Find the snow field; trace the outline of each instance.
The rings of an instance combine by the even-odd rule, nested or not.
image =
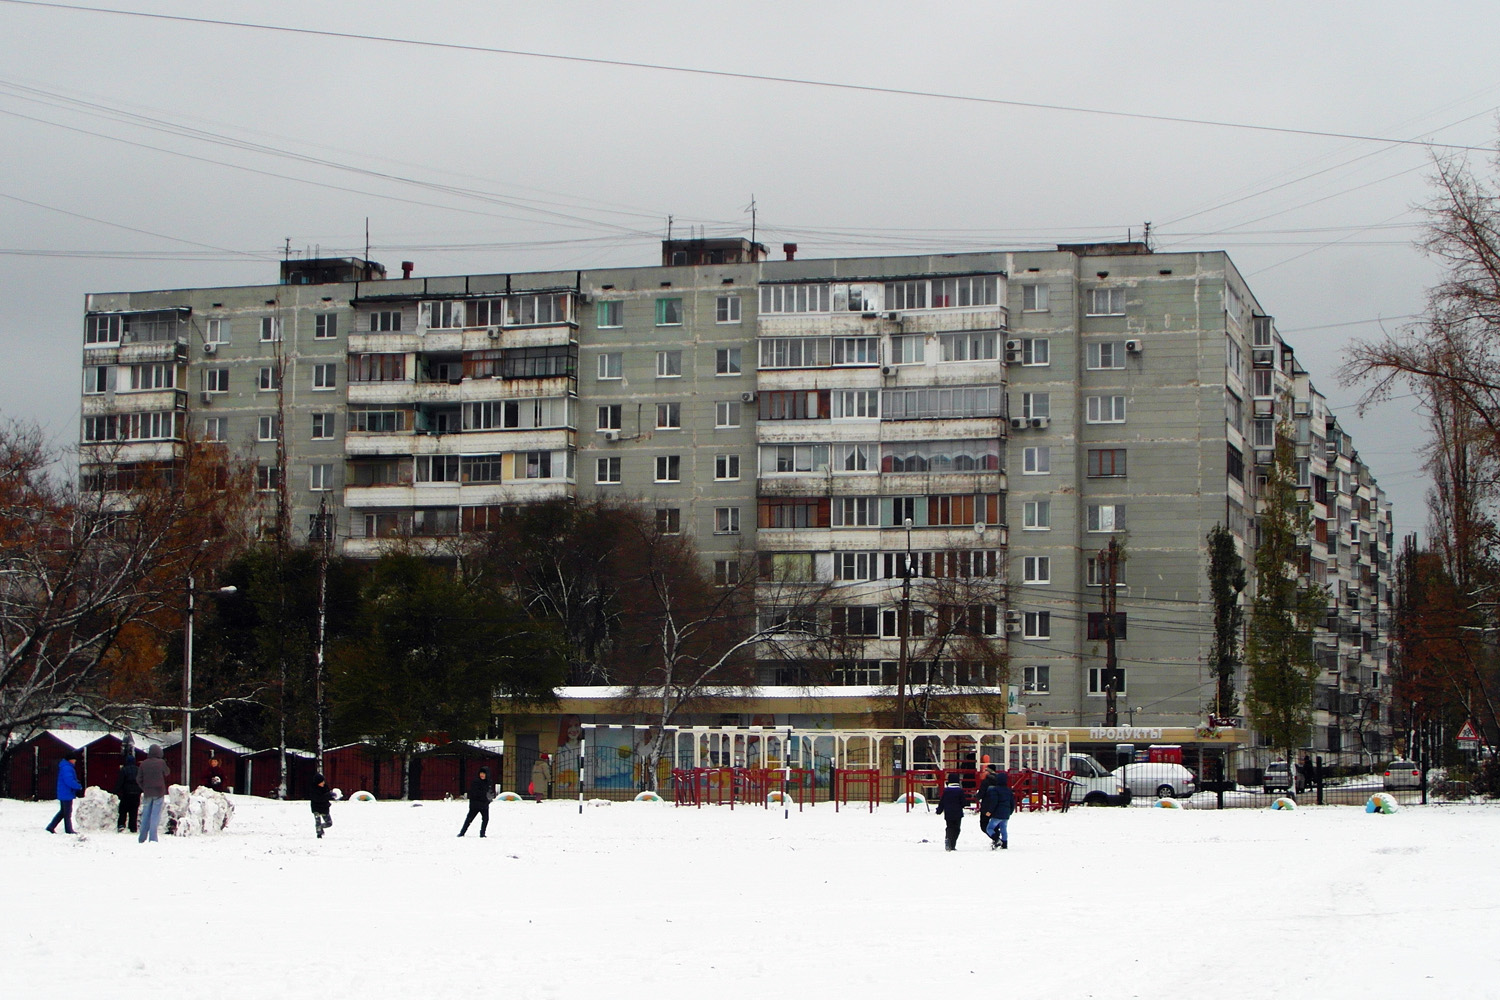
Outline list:
[[[621,803],[579,809],[574,801],[494,803],[488,838],[457,838],[465,803],[336,802],[328,837],[316,841],[308,805],[236,796],[233,822],[223,835],[140,845],[129,834],[50,835],[42,830],[56,804],[0,800],[0,873],[10,905],[0,927],[0,996],[154,997],[197,982],[203,995],[227,998],[446,997],[486,983],[500,995],[526,998],[848,996],[942,995],[954,987],[1032,997],[1419,997],[1482,996],[1497,969],[1489,939],[1500,881],[1494,859],[1500,806],[1424,807],[1382,816],[1351,807],[1245,810],[1078,809],[1065,815],[1018,813],[1010,825],[1011,850],[994,852],[969,817],[955,853],[942,851],[942,821],[924,808],[833,809],[826,803],[801,811]]]

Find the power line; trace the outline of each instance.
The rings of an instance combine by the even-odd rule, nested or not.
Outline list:
[[[1464,151],[1489,151],[1489,147],[1373,136],[1359,134],[1122,111],[921,90],[634,61],[542,52],[453,42],[433,41],[389,36],[147,12],[92,7],[31,0],[0,0],[13,5],[202,25],[411,46],[494,55],[500,55],[583,64],[839,90],[1128,119],[1303,136]]]

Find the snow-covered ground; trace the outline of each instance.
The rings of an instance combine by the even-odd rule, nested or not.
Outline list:
[[[138,845],[132,835],[44,833],[55,804],[0,800],[0,997],[225,998],[654,997],[899,996],[1405,998],[1494,996],[1499,968],[1492,941],[1499,886],[1500,806],[1421,806],[1382,816],[1351,807],[1228,810],[1081,809],[1065,814],[1017,814],[1008,852],[992,852],[970,818],[954,854],[942,851],[942,821],[924,810],[814,807],[801,812],[621,803],[578,810],[576,802],[494,804],[489,839],[456,839],[463,803],[335,803],[333,829],[319,842],[307,805],[241,797],[226,834]]]

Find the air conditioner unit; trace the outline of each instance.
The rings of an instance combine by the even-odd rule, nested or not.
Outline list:
[[[742,393],[741,398],[743,402],[748,403],[755,402],[757,398],[757,393],[754,391],[746,391]]]
[[[865,311],[861,313],[862,319],[874,319],[878,318],[878,313],[871,311]]]
[[[1012,417],[1010,420],[1010,425],[1013,430],[1023,430],[1029,426],[1029,422],[1027,418],[1019,417]]]
[[[204,405],[208,405],[212,403],[212,394],[206,391],[200,392],[200,402]]]
[[[1030,418],[1030,423],[1033,428],[1044,429],[1050,425],[1050,418],[1045,416],[1038,416]]]
[[[1019,353],[1022,349],[1022,341],[1018,339],[1010,339],[1005,342],[1005,348],[1007,352],[1015,352]]]
[[[1021,622],[1015,621],[1007,621],[1006,626],[1006,632],[1010,634],[1018,634],[1022,632],[1023,626]]]
[[[1022,612],[1015,610],[1006,610],[1006,621],[1009,623],[1020,623],[1022,620]]]
[[[1140,353],[1142,349],[1141,341],[1132,339],[1125,341],[1125,350],[1129,353]]]
[[[496,340],[500,339],[501,329],[499,326],[488,326],[486,329],[486,335],[489,339]]]
[[[203,354],[211,356],[216,354],[219,345],[215,342],[207,342],[202,345]]]
[[[616,442],[620,440],[621,434],[619,430],[607,430],[603,432],[603,439],[607,442]]]
[[[902,315],[897,311],[890,311],[886,313],[886,319],[893,321],[900,321]]]
[[[881,374],[884,376],[888,376],[894,374],[894,367],[887,365],[881,367]]]

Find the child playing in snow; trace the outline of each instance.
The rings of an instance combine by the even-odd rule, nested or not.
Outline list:
[[[324,835],[324,831],[332,826],[331,813],[331,793],[326,784],[326,778],[321,772],[315,775],[315,784],[311,792],[310,805],[315,821],[316,836],[321,839]]]
[[[1015,803],[1014,791],[1010,788],[1008,774],[1002,771],[997,774],[996,779],[986,790],[985,795],[980,807],[982,812],[989,817],[985,830],[992,842],[992,848],[1008,849],[1007,823],[1014,811]]]
[[[941,796],[936,810],[937,814],[945,818],[946,823],[945,850],[953,852],[956,848],[956,842],[961,831],[961,824],[967,804],[967,796],[963,788],[961,775],[955,772],[950,776]]]

